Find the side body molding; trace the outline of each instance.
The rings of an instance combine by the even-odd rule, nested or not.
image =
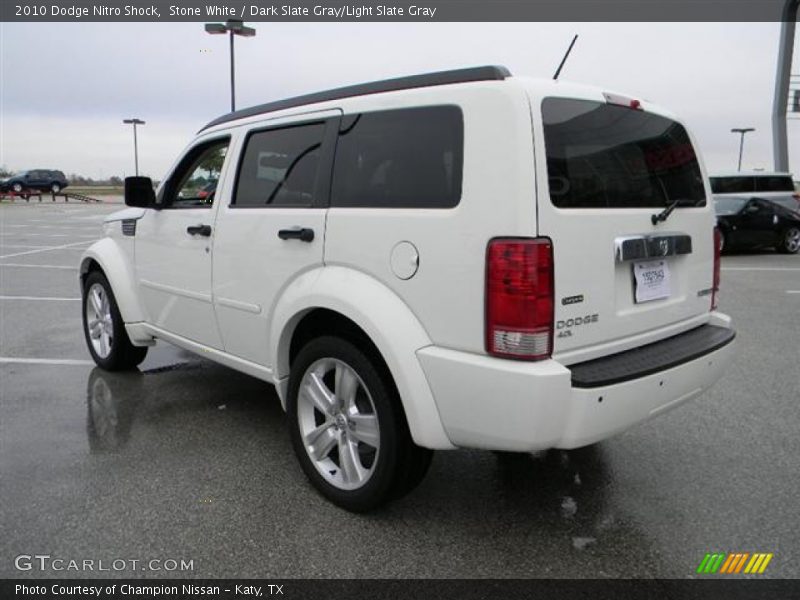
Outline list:
[[[301,274],[283,291],[271,314],[270,344],[275,384],[285,409],[289,370],[289,352],[292,335],[299,321],[313,309],[322,308],[338,312],[351,320],[364,330],[378,349],[392,374],[402,400],[412,437],[418,445],[436,449],[450,449],[454,447],[446,434],[426,377],[417,358],[416,351],[432,344],[427,333],[405,303],[387,287],[366,274],[341,266],[329,265]]]

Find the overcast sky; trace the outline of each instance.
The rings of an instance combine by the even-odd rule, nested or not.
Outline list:
[[[661,104],[685,118],[698,140],[709,171],[736,169],[739,137],[729,132],[731,127],[756,127],[746,138],[743,167],[772,169],[771,114],[780,23],[624,23],[393,24],[373,23],[287,24],[255,22],[257,37],[237,40],[237,108],[294,95],[381,78],[482,64],[503,64],[519,75],[551,77],[574,32],[581,36],[560,78],[617,90]],[[146,120],[139,133],[140,171],[159,179],[202,124],[229,110],[228,50],[226,38],[206,35],[202,23],[5,23],[0,25],[0,163],[11,169],[54,168],[98,178],[131,175],[133,170],[132,131],[120,121],[127,116]],[[790,167],[800,176],[800,121],[789,121]],[[800,72],[800,44],[796,43],[794,73]]]

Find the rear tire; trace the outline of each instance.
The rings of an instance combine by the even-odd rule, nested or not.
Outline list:
[[[778,251],[787,254],[796,254],[800,249],[800,228],[795,227],[791,227],[783,232],[781,243],[778,247]]]
[[[111,287],[103,273],[99,271],[92,271],[87,276],[84,282],[82,297],[82,314],[84,334],[88,349],[97,366],[109,371],[129,370],[139,365],[146,356],[148,348],[133,346],[128,336]]]
[[[287,407],[292,445],[303,470],[311,482],[323,496],[344,509],[354,512],[368,511],[411,491],[423,478],[430,463],[431,451],[416,446],[411,438],[403,410],[392,381],[382,372],[381,363],[347,340],[326,335],[310,341],[298,354],[292,365],[288,388]]]
[[[54,194],[58,194],[61,190],[61,186],[57,183],[53,183],[50,188],[50,191]]]
[[[19,183],[15,183],[12,185],[12,189],[14,193],[18,194],[23,191],[23,186]]]

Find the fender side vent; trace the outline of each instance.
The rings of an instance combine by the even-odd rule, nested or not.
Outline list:
[[[121,222],[122,231],[123,235],[128,236],[135,236],[136,230],[136,225],[137,219],[123,219]]]

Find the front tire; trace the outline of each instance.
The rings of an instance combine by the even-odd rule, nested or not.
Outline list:
[[[411,438],[400,401],[388,374],[382,373],[381,363],[345,339],[327,336],[312,340],[298,354],[292,366],[289,381],[287,409],[293,448],[306,475],[321,494],[342,508],[355,512],[368,511],[404,494],[418,484],[430,463],[431,451],[416,446]]]
[[[23,189],[23,186],[19,183],[13,183],[12,188],[13,192],[17,194],[21,193]]]
[[[58,194],[61,190],[61,186],[57,183],[52,183],[50,190],[53,194]]]
[[[82,303],[83,328],[88,349],[93,359],[98,366],[108,371],[129,370],[139,365],[145,358],[148,348],[133,346],[128,336],[111,287],[103,273],[98,271],[93,271],[87,275],[83,286]]]
[[[786,254],[796,254],[800,249],[800,228],[795,227],[791,227],[784,232],[782,238],[781,243],[778,247],[779,251]]]

